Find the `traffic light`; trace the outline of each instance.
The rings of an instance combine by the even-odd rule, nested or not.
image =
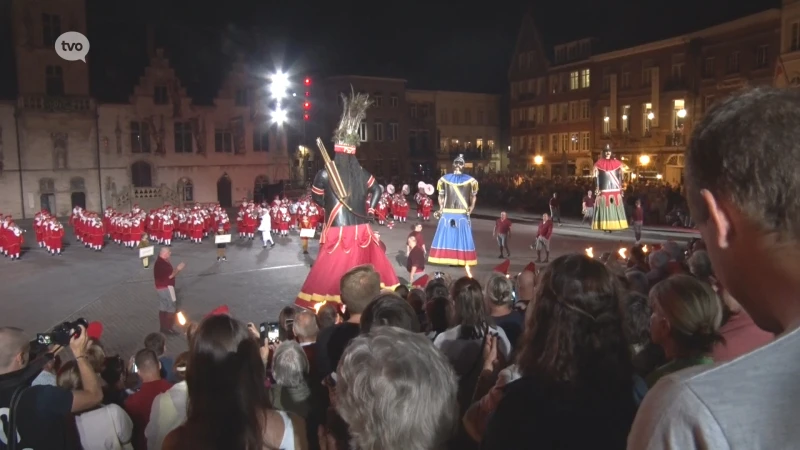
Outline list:
[[[310,77],[306,77],[304,80],[304,85],[306,86],[310,86],[312,81]]]
[[[309,111],[311,107],[311,103],[309,101],[305,101],[303,105],[304,110]]]

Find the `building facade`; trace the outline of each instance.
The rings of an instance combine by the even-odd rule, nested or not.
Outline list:
[[[437,157],[438,173],[445,173],[451,170],[453,158],[463,153],[466,163],[466,170],[472,173],[487,173],[505,170],[508,164],[508,150],[501,147],[500,112],[500,96],[491,94],[442,91],[427,91],[432,94],[435,111],[429,112],[434,115],[437,132]]]
[[[406,90],[406,103],[408,107],[409,127],[408,135],[409,149],[409,156],[411,167],[411,177],[415,179],[429,179],[439,174],[437,158],[438,150],[436,111],[436,91],[412,90]]]
[[[796,0],[783,0],[781,24],[780,49],[780,55],[775,70],[775,75],[774,84],[779,87],[794,86],[800,86],[800,1]]]
[[[359,130],[361,142],[358,148],[357,156],[363,167],[378,179],[387,180],[395,176],[402,178],[408,177],[410,167],[409,152],[409,119],[405,93],[406,80],[389,78],[358,76],[333,76],[324,80],[323,101],[320,106],[324,124],[323,129],[328,131],[331,135],[326,141],[332,140],[333,131],[341,116],[341,95],[349,95],[351,90],[368,94],[373,102]]]
[[[162,51],[155,52],[137,86],[131,86],[130,102],[123,104],[107,104],[91,95],[87,63],[61,60],[54,51],[55,39],[64,31],[76,31],[86,34],[86,13],[84,0],[30,2],[15,0],[12,5],[13,42],[18,80],[18,97],[13,104],[0,104],[0,153],[2,159],[0,211],[19,217],[32,217],[37,210],[46,209],[60,216],[67,215],[74,205],[97,211],[107,206],[127,208],[136,203],[143,207],[153,207],[166,202],[218,202],[228,207],[241,198],[257,196],[270,184],[291,178],[291,165],[284,138],[279,128],[270,124],[261,98],[256,97],[258,83],[241,64],[234,67],[212,105],[194,105]]]
[[[745,86],[771,83],[780,45],[781,10],[773,9],[717,26],[669,39],[605,53],[592,53],[593,40],[585,39],[556,46],[552,53],[545,49],[530,16],[524,20],[509,75],[511,87],[512,148],[517,170],[525,170],[540,165],[553,174],[589,176],[592,162],[606,145],[610,146],[625,164],[631,177],[663,179],[677,185],[682,179],[684,151],[694,123],[713,102]]]

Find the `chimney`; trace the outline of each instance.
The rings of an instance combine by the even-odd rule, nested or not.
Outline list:
[[[155,26],[151,23],[146,24],[146,42],[148,59],[152,59],[155,55]]]

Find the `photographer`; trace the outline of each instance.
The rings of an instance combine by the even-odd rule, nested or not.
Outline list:
[[[90,340],[84,325],[79,325],[79,335],[71,337],[69,345],[76,360],[83,390],[71,391],[52,386],[32,386],[22,393],[17,407],[12,410],[16,420],[17,448],[54,449],[63,449],[72,448],[75,443],[69,443],[64,419],[71,413],[78,413],[100,405],[103,395],[99,380],[86,355]],[[18,387],[29,383],[29,379],[25,376],[25,369],[28,364],[30,344],[21,329],[3,326],[0,330],[0,383],[3,387],[0,391],[0,408],[3,412],[1,417],[3,432],[0,436],[4,439],[11,434],[9,427],[10,420],[8,416],[13,396]],[[0,449],[8,449],[8,442],[0,439]]]

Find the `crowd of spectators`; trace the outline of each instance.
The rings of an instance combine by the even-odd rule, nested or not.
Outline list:
[[[185,330],[189,351],[172,357],[161,334],[148,335],[131,362],[104,355],[101,336],[81,326],[69,345],[73,358],[64,364],[48,363],[38,384],[17,395],[7,384],[29,367],[28,337],[18,328],[0,328],[0,407],[13,409],[20,448],[149,449],[355,449],[359,450],[518,449],[617,449],[794,448],[800,435],[791,417],[796,409],[800,311],[797,305],[800,199],[785,193],[800,190],[795,168],[800,164],[800,92],[759,88],[718,103],[703,119],[687,155],[690,199],[703,239],[684,245],[671,241],[648,251],[638,245],[631,248],[627,260],[610,253],[594,259],[582,254],[560,255],[538,273],[527,270],[512,278],[496,272],[483,279],[434,276],[423,289],[382,290],[379,276],[370,265],[355,267],[340,279],[342,306],[326,303],[316,312],[286,308],[280,313],[278,338],[264,337],[257,326],[218,310]],[[3,426],[7,436],[8,409],[4,409]]]

